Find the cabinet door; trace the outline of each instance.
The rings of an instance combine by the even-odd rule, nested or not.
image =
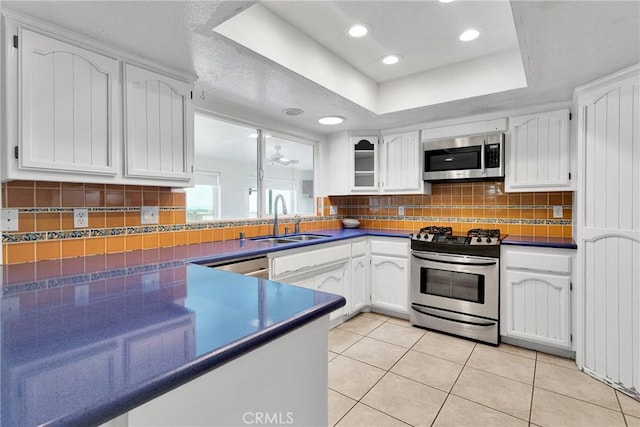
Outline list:
[[[371,305],[404,313],[408,313],[409,260],[405,258],[399,258],[380,255],[371,255]]]
[[[126,175],[131,177],[154,178],[169,180],[188,180],[192,177],[193,125],[193,115],[190,96],[191,85],[141,68],[125,64],[125,117]]]
[[[381,173],[382,177],[381,184],[381,188],[384,192],[401,191],[417,191],[421,189],[422,180],[420,156],[419,152],[420,148],[418,131],[394,135],[384,136],[382,147],[383,152]]]
[[[347,301],[346,305],[337,310],[333,311],[330,315],[330,320],[338,318],[344,315],[347,311],[347,307],[349,307],[351,298],[346,291],[348,280],[349,282],[348,272],[349,262],[345,262],[338,265],[334,268],[328,271],[319,274],[314,277],[314,286],[315,290],[334,294],[344,296]]]
[[[505,178],[505,191],[530,191],[571,190],[569,144],[569,110],[565,109],[549,112],[513,117],[509,119],[511,140],[506,146],[507,160]]]
[[[116,164],[119,129],[118,117],[121,110],[119,94],[120,80],[119,64],[117,60],[23,29],[21,33],[21,53],[19,65],[20,86],[19,99],[20,129],[19,140],[18,167],[22,169],[107,175],[115,175],[119,172]]]
[[[640,390],[640,233],[640,108],[640,67],[636,66],[605,78],[595,86],[579,91],[579,121],[580,177],[577,208],[578,257],[580,266],[581,288],[577,319],[581,320],[583,327],[577,347],[577,363],[595,376],[630,390]]]
[[[506,335],[513,337],[569,349],[571,345],[570,334],[570,280],[569,276],[563,276],[533,272],[507,271],[503,288],[506,292],[507,318],[501,320],[506,323]]]
[[[377,137],[352,137],[351,140],[353,160],[352,161],[352,191],[378,191],[378,154],[379,146]]]
[[[360,310],[365,306],[369,304],[369,293],[368,289],[369,265],[368,259],[366,255],[353,257],[351,264],[352,268],[351,281],[351,306],[349,312],[356,312]]]

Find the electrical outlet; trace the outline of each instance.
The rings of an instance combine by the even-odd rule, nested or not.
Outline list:
[[[74,228],[85,228],[89,226],[88,221],[88,209],[86,208],[75,208],[74,210],[73,208],[74,220]]]
[[[18,218],[19,217],[17,209],[2,209],[1,214],[2,212],[1,219],[1,231],[18,231],[19,227],[19,223]]]
[[[329,213],[331,215],[336,215],[337,213],[337,206],[330,206]]]
[[[405,207],[403,206],[399,206],[398,209],[398,216],[404,216],[405,214]]]
[[[553,218],[563,218],[563,207],[561,206],[553,206]]]
[[[159,212],[159,207],[155,206],[143,206],[140,210],[141,215],[140,220],[141,224],[158,224]]]

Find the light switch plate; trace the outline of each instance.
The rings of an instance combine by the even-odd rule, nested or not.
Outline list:
[[[403,206],[399,206],[398,209],[398,216],[404,216],[405,214],[405,207]]]
[[[140,220],[141,224],[145,225],[154,224],[158,224],[159,212],[159,207],[155,206],[143,206],[140,210],[141,215]]]
[[[553,206],[553,218],[563,218],[563,207],[561,206]]]
[[[74,210],[73,208],[74,220],[74,228],[85,228],[89,226],[88,221],[88,209],[86,208],[75,208]]]
[[[329,211],[330,215],[336,215],[337,213],[337,206],[330,206],[330,207]]]
[[[1,231],[18,231],[19,227],[19,223],[18,218],[19,217],[17,209],[2,209],[1,222]]]

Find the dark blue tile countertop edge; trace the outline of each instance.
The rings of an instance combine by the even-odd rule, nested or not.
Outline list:
[[[504,245],[530,246],[535,247],[561,248],[564,249],[577,249],[577,245],[572,238],[552,237],[528,236],[508,235],[500,242]]]

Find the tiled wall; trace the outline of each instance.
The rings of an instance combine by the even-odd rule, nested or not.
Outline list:
[[[461,234],[472,228],[499,228],[502,234],[537,236],[572,237],[572,192],[504,193],[504,182],[473,182],[432,184],[432,195],[346,196],[333,196],[325,199],[325,214],[328,214],[329,205],[337,206],[339,215],[360,219],[362,227],[378,229],[400,229],[408,231],[416,231],[425,225],[452,226],[455,234]],[[553,205],[563,207],[563,218],[559,219],[553,218]],[[405,206],[405,217],[398,217],[398,206]]]
[[[19,230],[15,232],[3,232],[3,263],[8,264],[91,255],[175,246],[224,240],[237,239],[240,231],[244,231],[247,237],[271,234],[271,221],[267,219],[257,220],[223,221],[204,223],[186,223],[185,196],[184,192],[172,192],[170,188],[151,186],[135,186],[29,181],[12,181],[2,184],[2,207],[19,209]],[[301,224],[301,231],[340,227],[340,221],[334,217],[306,217]],[[160,206],[159,224],[150,226],[140,224],[140,206]],[[89,211],[89,228],[73,228],[73,208],[86,207]],[[293,223],[285,218],[280,224],[280,231],[284,233],[284,226],[293,231]]]
[[[3,232],[3,263],[8,264],[168,247],[225,240],[237,239],[240,231],[244,231],[248,237],[270,234],[272,221],[268,219],[211,222],[207,223],[186,223],[185,194],[165,187],[22,181],[12,181],[2,184],[4,208],[19,209],[19,230],[15,232]],[[472,227],[500,228],[503,234],[572,237],[572,192],[526,193],[505,193],[502,182],[473,183],[433,184],[431,195],[334,196],[324,199],[324,216],[305,217],[301,225],[302,231],[341,227],[340,218],[346,216],[361,219],[361,227],[380,229],[398,229],[412,232],[426,225],[452,226],[455,233],[463,233]],[[149,226],[140,224],[140,206],[160,206],[159,225]],[[73,229],[73,210],[76,206],[89,208],[89,228]],[[563,206],[564,215],[562,219],[553,219],[552,208],[555,204]],[[287,227],[293,230],[293,223],[286,219],[280,223],[280,233]],[[405,206],[405,217],[398,217],[398,206]],[[330,215],[331,205],[337,206],[337,215]]]

